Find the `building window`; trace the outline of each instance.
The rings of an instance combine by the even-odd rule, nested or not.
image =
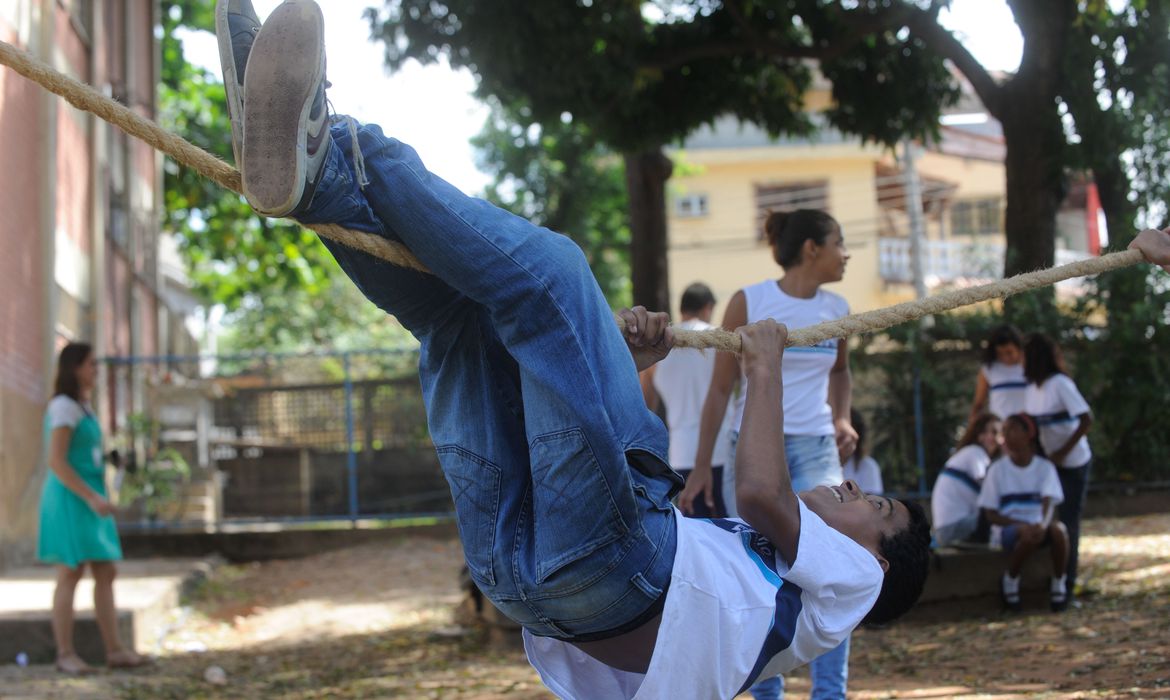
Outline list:
[[[770,211],[790,211],[798,209],[813,209],[823,211],[828,211],[828,184],[826,180],[765,185],[756,185],[756,236],[759,241],[765,238],[763,225]]]
[[[675,198],[674,214],[679,218],[693,218],[706,216],[708,213],[708,202],[706,194],[696,193],[692,193],[679,196]]]
[[[1001,197],[956,201],[951,208],[951,218],[952,234],[960,236],[997,234],[1002,232],[1002,221],[1003,215]]]

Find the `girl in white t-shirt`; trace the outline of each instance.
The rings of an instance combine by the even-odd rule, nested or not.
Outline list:
[[[1024,374],[1023,339],[1019,329],[1006,323],[994,329],[988,338],[985,346],[977,379],[975,396],[968,420],[968,427],[982,414],[990,413],[1001,418],[1025,411],[1024,396],[1027,384]]]
[[[1059,347],[1052,339],[1042,334],[1031,334],[1025,344],[1025,374],[1029,383],[1026,393],[1026,411],[1037,423],[1040,444],[1046,455],[1056,466],[1064,494],[1064,501],[1060,508],[1060,518],[1068,530],[1070,546],[1067,574],[1070,599],[1076,593],[1080,524],[1088,487],[1092,456],[1090,445],[1086,436],[1092,424],[1090,408],[1074,382],[1067,374]]]
[[[979,492],[992,460],[999,456],[1003,440],[1001,422],[996,415],[984,413],[970,425],[960,440],[956,449],[940,472],[931,493],[931,505],[934,540],[937,546],[945,546],[961,541],[972,539],[978,532],[981,518],[977,503]],[[980,539],[986,541],[986,533]]]
[[[1037,453],[1037,426],[1027,414],[1016,414],[1005,420],[1004,435],[1006,455],[993,463],[979,495],[979,505],[994,528],[992,539],[998,539],[1009,556],[1008,568],[1003,575],[1001,588],[1004,604],[1013,611],[1020,608],[1019,577],[1023,564],[1037,549],[1046,544],[1050,546],[1053,569],[1050,588],[1050,601],[1053,612],[1064,611],[1068,602],[1065,573],[1069,549],[1068,534],[1064,524],[1053,519],[1053,510],[1063,501],[1063,492],[1053,464]]]

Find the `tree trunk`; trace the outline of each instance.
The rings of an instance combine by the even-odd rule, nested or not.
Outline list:
[[[673,170],[673,162],[657,147],[649,150],[623,154],[629,198],[631,238],[630,258],[633,303],[654,311],[666,311],[670,309],[667,251],[666,184]]]
[[[1076,15],[1076,4],[1070,0],[1009,0],[1013,15],[1025,39],[1025,47],[1018,72],[1004,87],[996,111],[1003,128],[1006,147],[1006,194],[1005,231],[1007,246],[1004,269],[1005,276],[1051,267],[1055,259],[1056,217],[1067,190],[1064,170],[1066,141],[1057,102],[1062,79],[1066,35]],[[1054,300],[1054,289],[1048,288],[1037,295],[1044,304]],[[1009,317],[1014,315],[1010,298],[1005,308]]]
[[[1064,137],[1058,115],[1050,105],[1047,111],[1027,102],[1006,108],[1002,124],[1006,143],[1005,173],[1006,177],[1006,192],[1005,233],[1007,241],[1004,270],[1005,276],[1051,267],[1055,258],[1056,215],[1067,191],[1061,155],[1064,147]]]

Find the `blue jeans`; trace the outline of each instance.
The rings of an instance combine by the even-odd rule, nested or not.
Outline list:
[[[1092,460],[1082,466],[1073,468],[1058,467],[1057,470],[1065,500],[1059,505],[1059,518],[1066,527],[1069,538],[1069,555],[1066,573],[1066,588],[1069,600],[1073,599],[1077,581],[1080,531],[1083,508],[1087,496]]]
[[[806,491],[821,485],[838,485],[844,480],[834,436],[810,436],[785,434],[784,439],[786,457],[793,488],[796,492]],[[848,660],[850,639],[848,636],[840,645],[816,658],[809,663],[812,686],[810,697],[814,700],[844,700],[848,675]],[[756,682],[749,690],[755,700],[778,700],[784,696],[784,680],[782,675]],[[729,464],[734,468],[736,447],[738,442],[738,433],[732,433],[732,447]]]
[[[667,437],[663,423],[645,407],[632,358],[579,247],[568,239],[464,194],[426,170],[413,148],[385,136],[377,126],[361,126],[356,132],[369,185],[357,186],[347,118],[337,117],[331,129],[333,142],[323,179],[307,211],[297,216],[304,223],[335,223],[404,243],[433,275],[400,268],[353,249],[324,240],[344,271],[370,300],[395,318],[420,341],[419,371],[430,433],[452,494],[465,559],[473,580],[502,612],[535,634],[571,640],[601,639],[637,626],[660,609],[672,570],[676,533],[670,498],[682,483],[666,465]]]

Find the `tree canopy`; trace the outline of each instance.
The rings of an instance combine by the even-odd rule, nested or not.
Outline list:
[[[207,305],[224,305],[228,330],[220,347],[225,350],[286,350],[322,347],[363,347],[402,343],[405,333],[361,296],[314,234],[290,221],[258,217],[240,195],[226,190],[169,158],[164,165],[165,228],[178,236],[181,254],[188,266],[196,295]],[[180,31],[214,31],[213,0],[164,0],[161,5],[162,51],[160,110],[162,124],[197,146],[231,162],[230,125],[221,77],[186,61]]]
[[[934,134],[940,109],[958,94],[942,60],[909,33],[883,27],[883,15],[864,5],[854,12],[815,0],[796,0],[782,4],[753,0],[733,3],[602,0],[537,4],[518,0],[387,0],[383,7],[366,10],[373,36],[383,39],[387,65],[393,69],[412,59],[428,64],[445,56],[453,66],[469,68],[479,79],[478,96],[526,106],[532,123],[551,124],[565,115],[590,129],[602,143],[624,155],[631,214],[634,302],[665,309],[665,182],[671,171],[659,148],[684,138],[696,128],[728,113],[777,135],[806,135],[815,128],[804,108],[804,96],[815,74],[810,59],[818,59],[822,73],[832,80],[836,104],[826,115],[831,125],[863,138],[891,144],[903,136]]]
[[[629,306],[631,302],[629,276],[629,229],[626,218],[627,198],[619,160],[599,143],[589,129],[565,116],[548,124],[532,124],[530,114],[526,108],[507,109],[494,99],[489,101],[491,112],[481,133],[471,140],[479,155],[479,167],[493,177],[484,194],[487,200],[537,224],[569,235],[580,245],[602,290],[612,307]]]

